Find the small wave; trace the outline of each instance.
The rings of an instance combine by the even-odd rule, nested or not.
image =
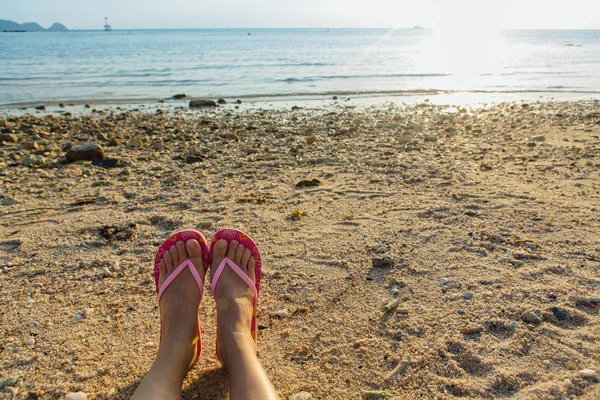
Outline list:
[[[338,79],[349,79],[372,78],[385,78],[408,77],[410,78],[415,77],[415,78],[422,77],[440,77],[451,76],[451,74],[368,74],[364,75],[332,75],[324,76],[302,77],[303,78],[296,77],[292,77],[281,79],[276,79],[271,82],[295,83],[296,82],[310,82],[323,80]]]

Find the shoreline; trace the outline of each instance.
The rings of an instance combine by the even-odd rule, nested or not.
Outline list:
[[[472,90],[458,91],[422,90],[413,91],[388,91],[370,92],[342,91],[313,94],[314,93],[267,95],[257,95],[197,97],[189,96],[183,99],[163,98],[142,98],[58,100],[22,102],[0,105],[0,116],[26,115],[30,112],[43,114],[53,112],[86,112],[80,108],[84,106],[91,109],[132,108],[188,108],[190,99],[203,98],[216,100],[220,98],[226,100],[227,104],[219,106],[223,109],[231,108],[248,109],[252,108],[269,109],[283,109],[295,106],[305,108],[339,105],[362,106],[371,106],[389,103],[415,104],[421,102],[428,102],[439,105],[473,106],[477,104],[492,104],[504,102],[535,101],[571,102],[584,101],[600,101],[600,92],[588,91],[518,91],[493,92]],[[237,108],[235,102],[242,99],[242,104]],[[35,110],[39,106],[44,106],[47,110]],[[58,105],[65,104],[64,108]]]

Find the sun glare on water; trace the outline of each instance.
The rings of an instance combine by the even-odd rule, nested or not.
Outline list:
[[[459,89],[477,87],[480,80],[498,70],[506,56],[506,48],[502,34],[502,13],[495,14],[490,10],[471,1],[459,1],[457,7],[441,10],[437,21],[432,29],[432,35],[428,44],[424,49],[419,61],[419,68],[429,71],[433,71],[450,75],[446,81],[451,89]]]

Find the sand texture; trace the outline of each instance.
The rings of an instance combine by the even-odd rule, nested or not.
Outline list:
[[[385,397],[393,399],[600,399],[600,203],[600,104],[596,102],[558,103],[508,103],[470,109],[421,104],[264,111],[192,110],[139,112],[118,110],[72,115],[4,117],[0,122],[5,140],[0,148],[0,385],[0,399],[63,399],[68,393],[85,392],[88,399],[129,398],[152,363],[159,343],[159,319],[152,270],[155,250],[174,229],[197,227],[209,238],[221,227],[236,227],[252,235],[262,251],[263,273],[259,312],[259,356],[276,388],[286,400],[304,390],[315,399],[353,399]],[[184,399],[218,399],[227,397],[226,374],[214,356],[215,307],[207,289],[200,308],[205,352],[184,383]],[[90,161],[65,162],[67,149],[89,143],[100,144],[105,157],[118,160],[112,168],[91,165]]]

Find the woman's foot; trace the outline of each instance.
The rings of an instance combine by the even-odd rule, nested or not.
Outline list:
[[[170,284],[164,292],[159,303],[161,318],[161,340],[156,360],[151,369],[134,394],[133,399],[179,399],[181,395],[181,387],[186,374],[196,356],[197,346],[198,307],[201,299],[200,290],[189,268],[185,268]],[[204,266],[202,262],[202,251],[199,243],[195,239],[185,242],[179,241],[164,253],[164,257],[159,266],[159,289],[166,280],[182,262],[189,258],[197,269],[200,277],[204,277]]]
[[[257,351],[255,341],[251,333],[251,324],[253,313],[253,292],[243,280],[229,267],[225,267],[214,289],[214,295],[217,305],[217,332],[219,344],[219,354],[228,372],[230,387],[230,400],[253,399],[271,400],[280,399],[257,357]],[[225,256],[232,260],[248,277],[252,282],[256,283],[255,270],[255,260],[251,255],[251,251],[234,240],[230,242],[223,240],[218,240],[213,249],[213,259],[211,267],[211,278]]]
[[[256,355],[256,346],[251,333],[251,323],[253,312],[253,292],[243,280],[230,268],[226,266],[220,276],[216,286],[214,296],[216,300],[217,318],[217,330],[219,338],[219,354],[226,368],[229,369],[229,363],[239,357],[241,351],[249,351]],[[251,255],[251,251],[236,241],[217,240],[213,249],[213,259],[211,267],[211,278],[222,261],[226,256],[233,261],[249,278],[254,284],[255,280],[255,260]]]
[[[185,268],[170,284],[161,297],[159,305],[161,316],[161,345],[172,347],[172,350],[178,350],[185,355],[182,361],[186,361],[188,369],[191,362],[195,357],[197,334],[198,308],[200,301],[200,290],[189,269]],[[182,262],[189,258],[202,278],[204,275],[204,267],[202,261],[202,251],[199,243],[195,239],[185,242],[179,241],[164,253],[164,257],[159,266],[159,289],[166,280]]]

